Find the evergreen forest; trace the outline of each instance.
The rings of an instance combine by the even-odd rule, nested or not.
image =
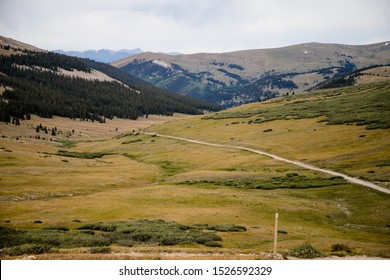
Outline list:
[[[215,105],[189,97],[170,92],[151,85],[144,81],[110,65],[84,59],[80,59],[59,54],[39,52],[26,52],[22,55],[0,55],[0,121],[7,122],[28,118],[32,114],[49,118],[55,115],[64,117],[97,120],[114,117],[132,119],[151,114],[168,115],[175,113],[200,114],[205,111],[215,111],[220,109]],[[92,80],[61,74],[60,69],[71,71],[76,70],[89,73],[93,68],[121,82]]]

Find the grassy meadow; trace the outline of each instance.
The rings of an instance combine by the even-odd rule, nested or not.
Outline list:
[[[291,159],[298,160],[372,181],[384,187],[389,187],[390,175],[390,122],[389,83],[382,83],[357,87],[317,91],[251,104],[204,116],[149,117],[134,121],[114,119],[102,124],[61,118],[45,119],[35,116],[17,126],[0,122],[0,241],[2,258],[17,258],[24,254],[35,254],[37,258],[84,259],[138,258],[167,259],[238,259],[242,258],[257,259],[271,257],[264,254],[273,250],[274,213],[279,212],[279,229],[278,252],[286,256],[297,246],[309,243],[326,255],[364,255],[390,258],[390,196],[385,194],[314,171],[307,170],[260,155],[231,148],[213,147],[143,134],[143,130],[218,143],[234,144],[261,149]],[[48,133],[35,131],[39,124],[48,128]]]

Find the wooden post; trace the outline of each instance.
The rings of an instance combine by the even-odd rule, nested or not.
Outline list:
[[[276,255],[277,253],[277,243],[278,227],[278,213],[276,213],[275,216],[275,224],[274,239],[274,244],[273,255]]]

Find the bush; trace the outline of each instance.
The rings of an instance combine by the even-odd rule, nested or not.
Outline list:
[[[222,247],[222,245],[220,243],[212,241],[207,241],[209,242],[205,242],[204,245],[210,247]]]
[[[109,155],[106,153],[98,153],[100,152],[92,153],[72,152],[64,150],[59,150],[55,155],[67,157],[77,158],[84,159],[91,159],[100,158],[106,155]]]
[[[97,230],[107,232],[112,232],[116,230],[116,226],[111,224],[96,223],[94,224],[86,224],[79,227],[77,228],[80,230]]]
[[[321,251],[315,248],[309,243],[305,243],[289,251],[288,255],[299,258],[309,258],[309,259],[322,257],[324,256]]]
[[[81,233],[85,234],[94,235],[95,233],[95,231],[91,230],[82,230]]]
[[[141,139],[132,139],[134,140],[130,140],[123,142],[121,143],[123,144],[130,144],[144,141]]]
[[[243,226],[231,224],[222,224],[218,225],[211,225],[207,227],[208,230],[212,230],[222,232],[245,232],[247,229]]]
[[[336,243],[338,244],[332,244],[331,247],[331,252],[341,252],[352,253],[352,252],[351,248],[347,245],[340,243],[342,244]]]
[[[207,242],[218,241],[222,241],[222,238],[219,236],[212,232],[193,232],[192,234],[194,238],[196,243],[201,244],[206,244]]]
[[[51,246],[46,244],[23,244],[21,245],[9,248],[5,248],[3,252],[11,256],[14,256],[26,254],[35,254],[35,255],[39,254],[43,254],[49,252],[51,248]]]
[[[92,254],[107,253],[111,253],[111,248],[109,247],[94,247],[90,248],[90,253]]]
[[[54,226],[50,227],[46,227],[43,229],[48,230],[52,230],[65,231],[69,231],[69,228],[68,228],[64,226]]]
[[[174,245],[182,243],[188,243],[188,238],[187,238],[184,236],[172,234],[168,234],[168,235],[163,236],[160,238],[159,245],[167,246]]]
[[[40,247],[25,247],[25,244],[39,244],[43,246],[50,246],[62,248],[67,248],[88,247],[92,248],[109,246],[116,243],[120,246],[132,247],[141,243],[156,244],[164,246],[168,246],[180,244],[205,244],[209,242],[223,241],[215,232],[208,231],[207,225],[202,225],[198,228],[179,224],[175,222],[167,222],[163,220],[135,220],[131,222],[126,221],[118,222],[103,222],[80,225],[77,230],[70,231],[66,226],[52,226],[37,230],[20,230],[4,227],[0,227],[0,248],[10,248],[15,247],[13,252],[17,254],[25,252],[38,251]],[[213,227],[214,230],[225,231],[244,231],[245,227],[233,225],[218,225]]]
[[[126,239],[119,239],[121,240],[117,240],[117,245],[125,247],[132,247],[136,245],[136,242],[132,240]]]

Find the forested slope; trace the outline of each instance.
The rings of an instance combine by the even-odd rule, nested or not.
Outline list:
[[[79,59],[53,53],[33,52],[29,51],[21,55],[0,55],[0,83],[1,89],[0,112],[0,120],[8,122],[15,118],[27,118],[31,114],[36,114],[43,117],[51,117],[55,115],[74,118],[101,120],[114,117],[136,119],[140,116],[152,114],[170,115],[174,113],[198,114],[206,110],[218,110],[218,107],[207,103],[159,89],[141,80],[111,66],[97,62]],[[74,76],[65,75],[61,73],[62,68],[69,71],[77,70],[88,73],[93,68],[121,82],[91,80]]]

